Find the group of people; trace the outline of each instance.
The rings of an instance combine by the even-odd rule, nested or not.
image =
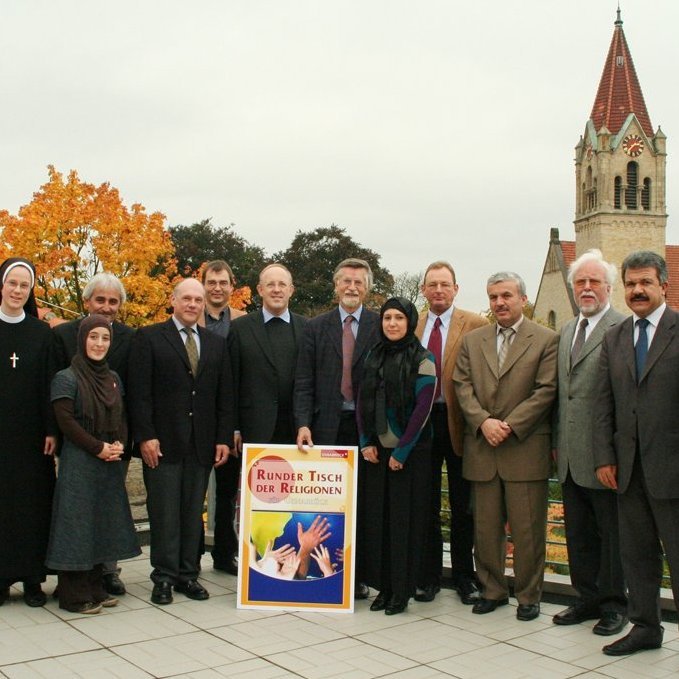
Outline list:
[[[508,603],[509,589],[505,572],[506,536],[511,532],[517,619],[528,622],[539,615],[544,573],[548,481],[555,461],[563,493],[571,579],[578,596],[575,604],[553,617],[554,624],[567,625],[595,619],[594,633],[611,636],[633,622],[628,635],[603,648],[606,654],[621,655],[661,646],[663,636],[658,601],[664,547],[671,569],[679,573],[678,541],[672,530],[679,507],[673,412],[679,403],[679,329],[677,314],[666,305],[667,269],[663,258],[652,252],[633,252],[621,266],[629,318],[611,308],[610,297],[617,270],[593,250],[571,264],[569,282],[578,314],[558,334],[524,316],[526,285],[516,272],[500,272],[487,279],[487,294],[495,322],[454,306],[458,285],[453,267],[443,260],[427,267],[421,289],[429,308],[420,313],[408,299],[392,297],[375,313],[364,304],[374,282],[368,262],[351,258],[339,263],[332,276],[338,306],[307,321],[288,308],[295,289],[290,271],[277,262],[262,269],[257,288],[262,308],[247,315],[228,306],[236,279],[226,261],[208,262],[200,280],[182,279],[171,295],[172,317],[135,332],[115,319],[126,295],[120,280],[108,274],[97,274],[83,292],[88,316],[50,329],[32,317],[35,273],[30,263],[13,257],[1,267],[0,372],[3,378],[2,527],[9,539],[0,544],[0,600],[6,600],[11,583],[22,581],[28,605],[45,604],[40,585],[48,569],[59,573],[59,605],[70,610],[96,612],[126,592],[116,561],[139,554],[125,497],[125,461],[133,449],[142,457],[151,532],[152,602],[171,604],[174,590],[199,601],[210,596],[198,579],[203,540],[202,510],[210,471],[215,469],[216,491],[213,568],[237,575],[239,567],[234,517],[243,442],[359,447],[355,598],[368,598],[370,586],[378,592],[369,609],[392,615],[405,611],[410,599],[431,602],[440,590],[442,561],[441,474],[445,462],[450,510],[451,578],[460,598],[476,614],[487,614]],[[288,567],[272,553],[248,555],[250,563]],[[56,491],[53,455],[62,440]]]

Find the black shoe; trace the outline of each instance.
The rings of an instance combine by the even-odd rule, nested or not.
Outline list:
[[[391,597],[390,593],[386,591],[382,591],[376,596],[371,605],[370,609],[372,612],[385,610]]]
[[[430,602],[434,600],[437,593],[440,592],[440,586],[434,584],[416,588],[414,597],[415,601],[422,602]]]
[[[223,561],[213,561],[213,570],[225,572],[231,575],[236,576],[238,575],[238,561],[234,556]]]
[[[103,574],[102,582],[104,590],[109,594],[115,596],[120,596],[126,594],[126,589],[124,584],[117,573],[109,573],[104,575]]]
[[[159,582],[154,585],[151,597],[152,604],[164,605],[170,604],[173,602],[172,587],[169,582]]]
[[[508,603],[508,598],[504,598],[499,600],[492,600],[481,597],[473,604],[472,613],[477,614],[486,614],[494,611],[497,607],[507,605]]]
[[[0,588],[0,606],[2,606],[9,598],[9,587],[5,587],[7,588]]]
[[[205,600],[209,598],[209,593],[197,580],[191,580],[174,585],[175,591],[182,593],[189,598],[195,600]]]
[[[608,636],[620,633],[628,622],[628,619],[626,615],[613,611],[604,611],[599,621],[592,630],[595,635]]]
[[[657,649],[661,647],[662,643],[664,628],[660,626],[660,631],[655,633],[645,631],[641,628],[635,626],[626,636],[621,638],[609,645],[602,647],[603,653],[610,656],[619,656],[630,655],[643,650]]]
[[[61,608],[68,611],[73,613],[86,614],[99,614],[102,608],[101,604],[94,602],[87,601],[89,602],[79,603],[81,604],[68,605],[64,606],[60,605],[60,609]]]
[[[28,584],[24,583],[23,587],[24,591],[23,597],[26,604],[31,607],[41,607],[45,605],[47,601],[47,598],[45,594],[42,590],[40,584]]]
[[[354,597],[355,600],[363,600],[368,598],[370,593],[369,588],[367,584],[361,582],[357,582],[355,586]]]
[[[516,616],[518,620],[523,621],[528,621],[533,620],[539,616],[540,610],[540,602],[533,604],[519,604],[517,610]]]
[[[570,625],[579,624],[585,621],[599,619],[601,616],[600,608],[579,602],[574,605],[569,607],[553,616],[552,620],[554,624],[561,625]]]
[[[395,615],[404,612],[407,607],[408,603],[408,598],[396,595],[392,595],[385,609],[385,615]]]
[[[461,602],[465,605],[472,605],[479,601],[481,595],[478,587],[475,581],[471,578],[461,578],[455,588],[460,598]]]

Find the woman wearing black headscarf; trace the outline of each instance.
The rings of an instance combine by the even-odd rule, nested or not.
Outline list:
[[[404,298],[396,297],[388,300],[381,308],[381,340],[372,349],[366,359],[361,385],[357,417],[360,435],[361,453],[367,462],[364,477],[365,509],[362,552],[366,563],[366,583],[380,591],[370,607],[374,611],[384,610],[388,616],[404,611],[420,577],[423,542],[428,513],[431,478],[429,417],[434,397],[436,374],[434,358],[420,343],[414,333],[418,319],[416,307]]]
[[[16,582],[23,582],[24,600],[29,606],[43,606],[47,600],[40,586],[46,576],[45,562],[55,475],[53,455],[56,447],[56,428],[50,415],[49,398],[49,371],[52,335],[48,325],[38,320],[34,295],[35,271],[31,262],[14,256],[0,264],[0,606],[8,599],[10,586]]]
[[[64,436],[55,495],[47,565],[59,573],[59,607],[77,613],[98,613],[102,607],[114,606],[119,602],[104,590],[102,584],[102,563],[130,558],[140,553],[128,502],[122,465],[118,464],[124,451],[122,441],[128,440],[122,387],[119,376],[108,368],[106,358],[111,342],[111,326],[106,317],[94,314],[82,320],[78,334],[78,349],[70,367],[57,373],[52,383],[51,396],[58,425]]]

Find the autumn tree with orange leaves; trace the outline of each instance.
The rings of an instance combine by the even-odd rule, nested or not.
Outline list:
[[[129,208],[125,206],[117,190],[108,183],[96,186],[81,181],[73,169],[66,178],[51,165],[47,167],[50,180],[35,193],[31,202],[20,208],[16,216],[0,210],[0,257],[21,256],[30,260],[36,267],[36,297],[52,305],[80,313],[84,312],[82,292],[88,280],[98,272],[107,271],[119,277],[127,291],[127,301],[120,313],[121,320],[133,326],[164,319],[169,297],[176,272],[173,247],[169,234],[164,228],[165,216],[158,211],[148,215],[143,205],[136,203]]]

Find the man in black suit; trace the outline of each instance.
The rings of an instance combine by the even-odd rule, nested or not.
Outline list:
[[[279,264],[270,264],[260,273],[257,291],[262,300],[262,309],[233,320],[228,338],[228,343],[234,383],[235,405],[235,445],[237,454],[242,453],[242,442],[294,444],[295,438],[292,408],[293,388],[298,349],[306,319],[289,311],[288,304],[294,290],[292,277],[287,268]],[[214,569],[237,575],[238,540],[234,528],[235,501],[238,489],[240,470],[240,459],[234,456],[224,465],[216,469],[217,482],[223,490],[216,500],[213,557]]]
[[[131,342],[135,330],[116,320],[119,310],[126,300],[126,293],[121,281],[112,274],[105,272],[101,272],[92,277],[83,290],[83,305],[88,314],[100,314],[106,317],[111,324],[112,332],[111,344],[107,359],[109,367],[120,375],[124,388],[127,388],[128,361]],[[77,337],[82,317],[72,321],[58,325],[54,329],[55,340],[54,345],[56,370],[67,368],[77,351]],[[125,584],[120,580],[118,564],[114,562],[103,563],[103,586],[108,593],[115,596],[120,596],[126,593]],[[126,476],[132,449],[131,440],[125,443],[125,453],[121,459]]]
[[[140,329],[135,336],[130,357],[129,407],[134,438],[144,463],[144,479],[147,491],[147,505],[151,531],[152,603],[167,604],[172,602],[172,588],[195,600],[208,599],[209,593],[197,580],[199,570],[197,557],[202,528],[202,511],[211,467],[226,464],[233,442],[233,407],[231,369],[225,340],[197,325],[204,308],[205,296],[203,285],[195,279],[185,279],[176,286],[172,295],[173,316],[169,320]]]
[[[363,371],[363,365],[367,352],[379,338],[379,315],[364,308],[363,303],[372,286],[373,274],[366,260],[352,258],[343,261],[335,268],[334,285],[339,304],[337,308],[316,317],[308,322],[299,348],[294,393],[294,417],[297,430],[297,444],[301,451],[305,446],[322,445],[358,445],[359,441],[355,417],[355,402]],[[360,479],[363,460],[359,458],[359,477],[357,497],[357,544],[361,543],[362,504]],[[357,554],[355,598],[367,598],[369,590],[360,580],[361,571],[360,554]]]
[[[675,604],[679,604],[679,467],[677,455],[679,434],[679,315],[667,306],[665,297],[668,284],[667,268],[664,259],[654,252],[642,251],[630,254],[621,265],[626,303],[634,315],[607,332],[604,338],[600,361],[599,380],[601,392],[596,406],[593,451],[598,480],[605,486],[617,490],[622,564],[629,591],[628,612],[633,628],[626,636],[603,648],[604,654],[618,656],[661,647],[664,630],[660,623],[659,590],[661,580],[663,546],[669,563]]]

